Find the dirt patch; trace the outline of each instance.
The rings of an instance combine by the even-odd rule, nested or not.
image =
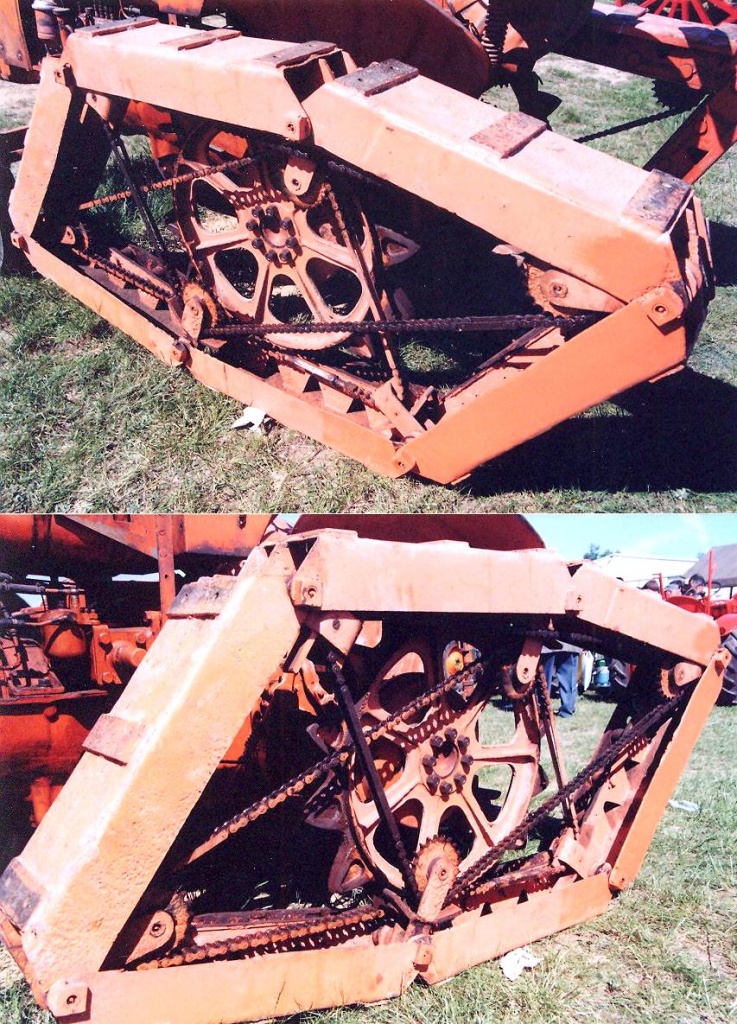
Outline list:
[[[593,79],[612,84],[619,85],[631,80],[634,76],[629,73],[601,65],[598,65],[556,54],[550,54],[538,62],[537,67],[538,72],[542,73],[545,67],[568,72],[584,81]]]
[[[721,977],[735,977],[735,972],[728,960],[720,949],[713,944],[705,937],[700,941],[684,936],[679,936],[676,941],[675,948],[681,951],[696,962],[707,967]]]
[[[336,455],[328,449],[315,447],[314,442],[296,435],[293,441],[286,441],[283,453],[284,457],[289,463],[303,466],[308,463],[317,471],[321,468],[328,468],[334,461]],[[292,474],[289,469],[278,468],[271,472],[274,489],[281,488]]]

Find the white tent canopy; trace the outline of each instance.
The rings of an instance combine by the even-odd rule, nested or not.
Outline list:
[[[728,544],[712,548],[713,568],[713,579],[720,582],[727,587],[737,587],[737,544]],[[697,573],[707,580],[709,570],[709,554],[705,553],[695,562],[690,565],[687,571],[688,576]]]
[[[688,558],[661,558],[643,555],[631,555],[623,553],[614,553],[595,560],[595,566],[610,575],[619,578],[635,586],[641,586],[652,578],[657,578],[662,575],[664,583],[676,576],[687,578],[692,574],[692,560]]]

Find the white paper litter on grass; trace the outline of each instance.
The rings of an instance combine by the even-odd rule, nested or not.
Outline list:
[[[700,805],[694,802],[672,799],[668,801],[670,806],[675,809],[686,811],[690,813],[700,813]]]
[[[266,412],[256,407],[246,407],[241,415],[236,419],[232,425],[232,429],[248,429],[253,432],[258,433],[264,433],[268,426],[268,420]]]
[[[503,956],[499,961],[499,965],[506,978],[511,981],[516,981],[521,975],[526,968],[531,969],[541,963],[541,959],[535,956],[528,947],[521,947],[521,948],[513,950]]]

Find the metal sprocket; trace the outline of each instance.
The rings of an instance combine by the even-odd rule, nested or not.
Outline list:
[[[328,179],[327,170],[315,159],[266,143],[262,139],[208,123],[193,131],[183,148],[176,173],[186,179],[174,187],[174,199],[179,228],[199,279],[221,307],[241,322],[273,324],[316,321],[338,324],[343,320],[381,319],[375,275],[381,262],[367,219],[347,186],[341,184],[339,194]],[[355,348],[356,340],[350,332],[331,331],[298,338],[288,334],[270,334],[270,341],[282,347],[313,351],[334,347],[349,339]],[[242,166],[223,172],[218,166],[246,156]],[[191,178],[192,172],[205,172],[206,176]]]
[[[423,893],[428,883],[430,868],[439,855],[452,867],[452,876],[450,880],[450,885],[454,882],[459,870],[460,854],[455,844],[449,838],[437,837],[427,841],[416,853],[413,862],[413,867],[415,878],[419,892]]]
[[[397,721],[393,714],[421,692],[437,684],[450,643],[438,648],[437,638],[418,637],[401,643],[366,685],[358,706],[364,730],[388,721],[390,727],[369,746],[390,806],[405,841],[408,855],[420,857],[428,842],[449,842],[456,851],[459,870],[465,870],[523,818],[533,797],[540,791],[540,724],[534,699],[522,699],[500,722],[507,727],[503,742],[484,743],[481,717],[488,704],[490,687],[482,682],[445,693],[430,707],[405,721]],[[331,872],[330,887],[343,892],[379,876],[400,889],[403,881],[378,811],[359,768],[351,764],[340,804],[333,801],[325,810],[309,819],[311,824],[344,832],[344,838]],[[343,743],[343,735],[332,739],[331,744]]]

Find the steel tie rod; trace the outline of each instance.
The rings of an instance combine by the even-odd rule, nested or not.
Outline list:
[[[379,813],[388,831],[399,862],[399,867],[414,909],[418,906],[419,892],[396,821],[393,815],[361,725],[356,707],[335,653],[331,651],[328,656],[328,661],[335,680],[338,699],[359,760],[363,769],[370,792]]]

